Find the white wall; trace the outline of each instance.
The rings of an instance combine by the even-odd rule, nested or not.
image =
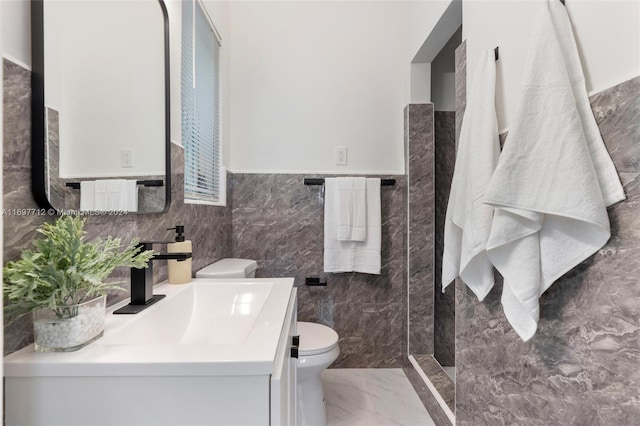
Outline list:
[[[634,77],[640,74],[640,0],[565,0],[580,52],[589,93],[598,92]],[[463,39],[467,39],[467,80],[470,84],[479,52],[500,46],[500,59],[497,63],[497,80],[496,105],[501,132],[508,129],[509,117],[514,111],[520,79],[523,71],[521,65],[524,60],[536,11],[537,1],[499,1],[465,0],[463,4]]]
[[[231,36],[232,42],[231,65],[231,169],[235,172],[338,173],[404,173],[403,148],[403,109],[410,99],[410,62],[450,1],[406,2],[402,1],[280,2],[231,2]],[[346,146],[348,150],[348,166],[335,166],[334,146]]]
[[[437,55],[431,63],[431,101],[433,102],[435,111],[455,111],[455,49],[461,44],[461,29],[459,29],[449,40]]]
[[[410,87],[411,92],[410,99],[410,103],[418,104],[421,103],[427,103],[431,102],[431,63],[411,63],[410,66]]]

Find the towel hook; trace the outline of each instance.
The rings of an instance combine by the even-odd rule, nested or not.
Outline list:
[[[495,57],[495,61],[498,61],[499,57],[499,46],[494,49]]]

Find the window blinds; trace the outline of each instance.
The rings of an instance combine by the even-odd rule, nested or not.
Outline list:
[[[182,137],[185,153],[185,200],[217,202],[221,199],[220,122],[219,58],[220,52],[220,44],[207,15],[198,1],[190,0],[182,0],[182,67],[181,90],[182,112]]]

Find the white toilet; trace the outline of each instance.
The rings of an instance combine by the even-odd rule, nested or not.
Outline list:
[[[327,426],[327,417],[321,378],[321,373],[336,360],[340,352],[338,341],[339,336],[334,330],[324,325],[306,322],[297,322],[297,333],[300,337],[297,374],[298,400],[297,425],[302,426]],[[196,272],[196,278],[254,278],[258,263],[254,260],[226,258],[212,264]]]
[[[233,258],[225,258],[207,266],[197,271],[195,277],[198,278],[254,278],[257,267],[257,262],[253,260]]]
[[[321,373],[336,360],[340,352],[338,341],[339,336],[334,330],[326,326],[320,324],[298,321],[297,326],[297,332],[300,337],[297,377],[298,391],[298,410],[297,417],[299,426],[327,426],[327,417],[321,378]]]

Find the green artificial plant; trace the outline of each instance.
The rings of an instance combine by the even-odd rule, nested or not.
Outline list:
[[[64,216],[52,223],[45,223],[36,231],[44,237],[35,241],[36,250],[27,249],[23,251],[20,260],[7,263],[3,270],[4,294],[6,303],[5,312],[9,318],[14,319],[35,309],[50,308],[61,318],[74,316],[75,312],[69,310],[69,305],[75,305],[106,294],[111,290],[123,290],[114,283],[105,284],[105,280],[115,268],[119,266],[141,268],[146,267],[153,254],[151,250],[139,252],[137,239],[132,240],[128,247],[121,251],[121,239],[109,237],[105,240],[98,238],[90,242],[84,242],[86,233],[84,229],[85,219],[77,216]]]

